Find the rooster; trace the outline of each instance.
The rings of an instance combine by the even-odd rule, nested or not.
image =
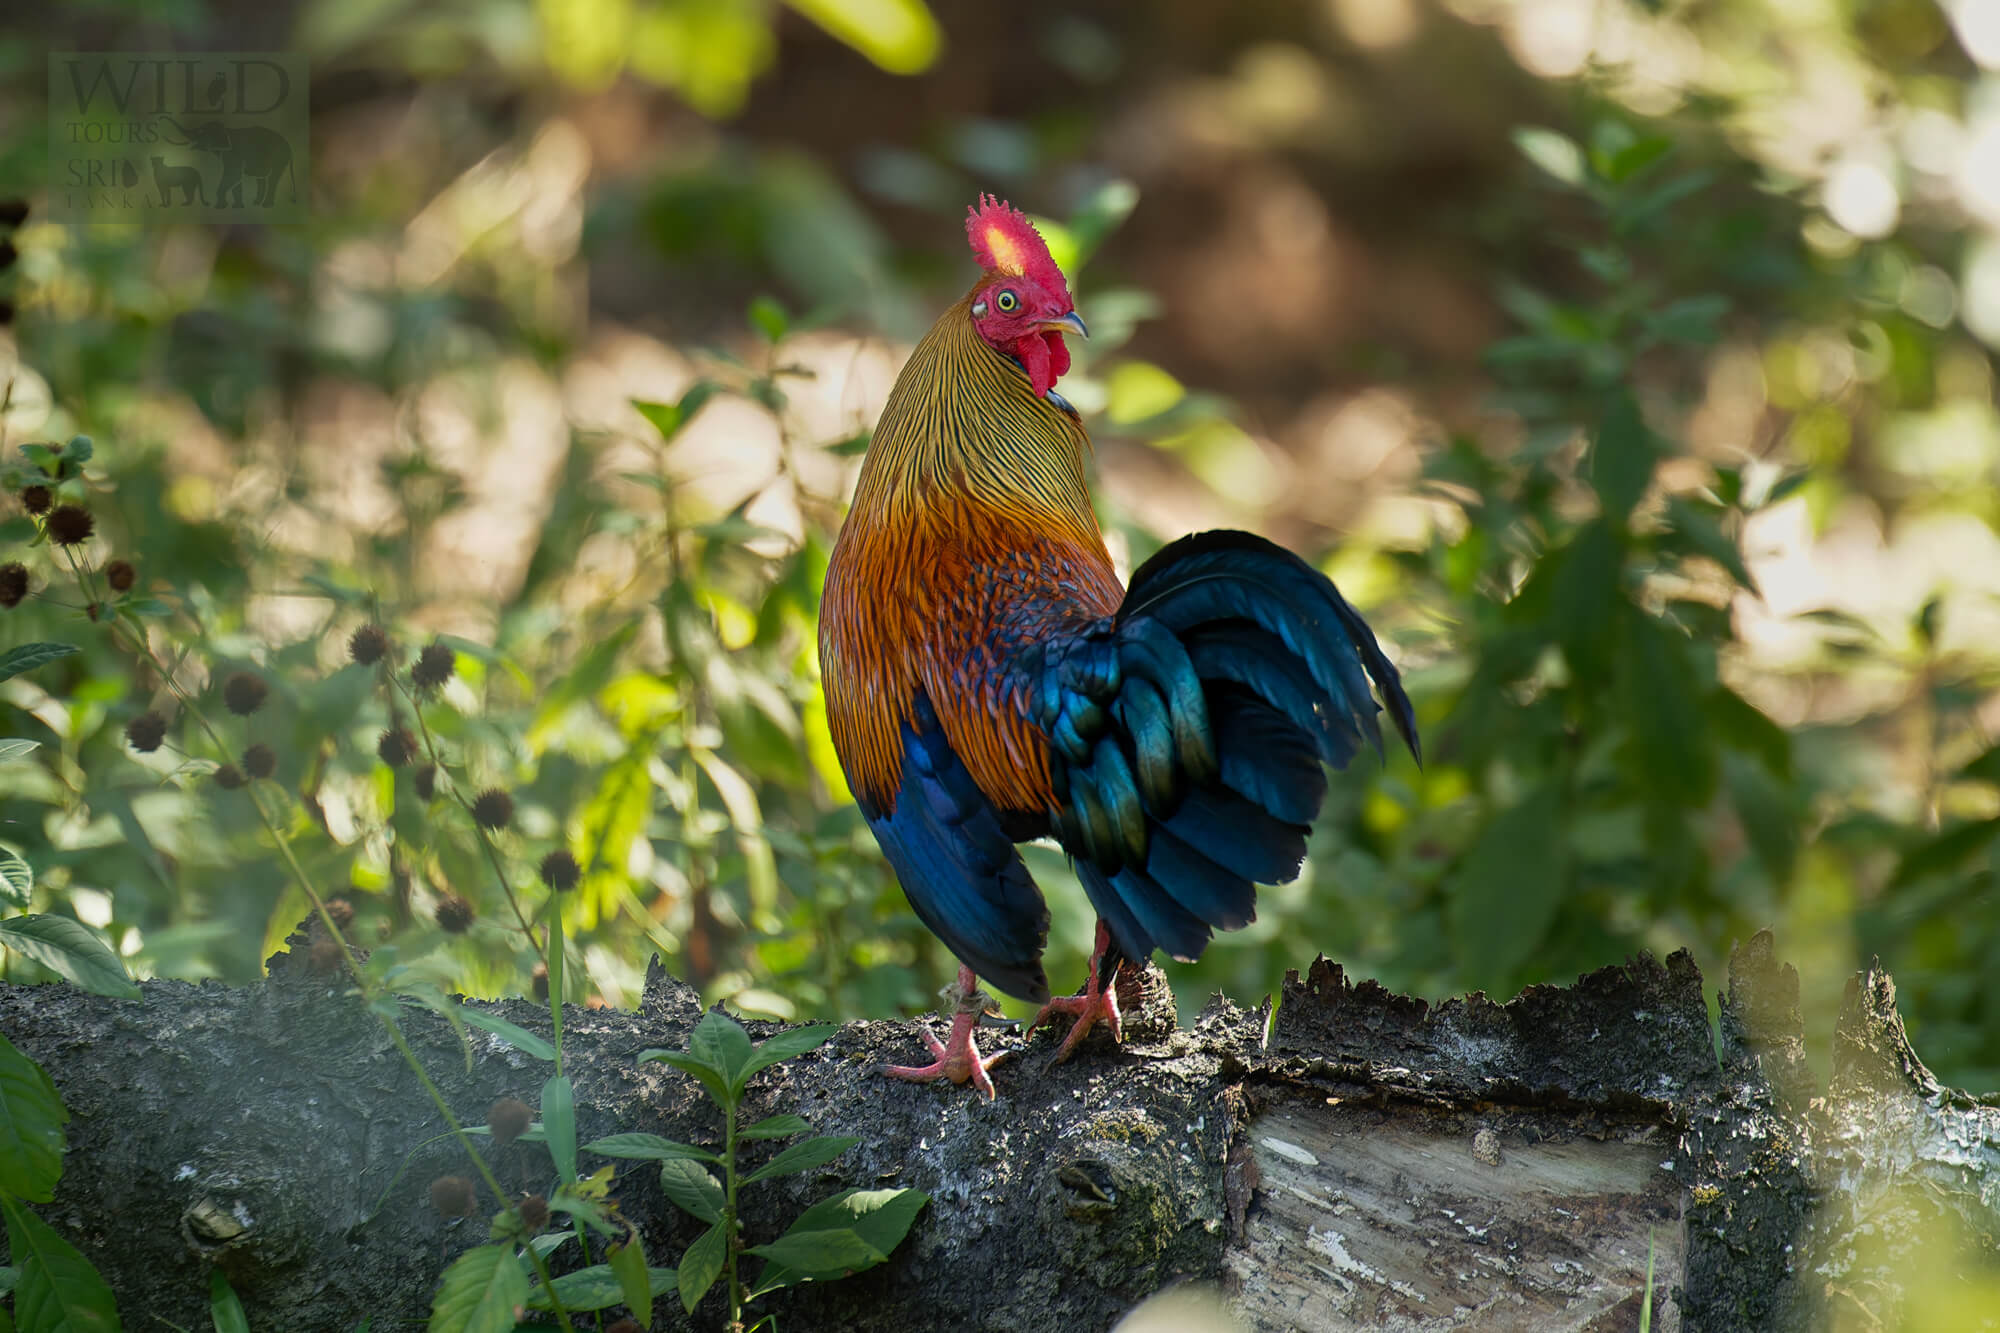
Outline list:
[[[1382,747],[1370,679],[1413,755],[1419,754],[1414,715],[1397,673],[1362,618],[1325,577],[1291,553],[1249,533],[1213,530],[1165,546],[1121,588],[1092,507],[1084,471],[1088,439],[1076,411],[1054,388],[1071,363],[1065,335],[1088,336],[1062,273],[1026,216],[986,195],[969,212],[966,230],[982,276],[916,346],[884,406],[826,576],[818,642],[832,741],[856,799],[916,914],[961,960],[948,1042],[924,1031],[934,1063],[883,1070],[901,1079],[970,1081],[990,1099],[995,1093],[974,1029],[991,1004],[978,979],[1042,1006],[1029,1030],[1060,1015],[1074,1020],[1055,1057],[1065,1060],[1099,1020],[1120,1038],[1114,979],[1122,961],[1142,965],[1157,951],[1192,962],[1217,929],[1238,929],[1253,920],[1255,885],[1295,879],[1326,788],[1325,766],[1343,767],[1365,741]],[[1050,836],[1062,846],[1099,917],[1089,972],[1078,995],[1052,999],[1042,964],[1050,915],[1014,844]]]

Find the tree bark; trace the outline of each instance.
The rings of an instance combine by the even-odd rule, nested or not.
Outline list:
[[[1941,1089],[1911,1049],[1879,966],[1856,978],[1838,1024],[1831,1085],[1819,1090],[1804,1060],[1796,975],[1761,933],[1733,956],[1717,1044],[1690,956],[1646,957],[1497,1005],[1478,995],[1433,1006],[1347,977],[1324,959],[1286,978],[1277,1006],[1245,1010],[1219,997],[1183,1028],[1157,972],[1138,979],[1122,1048],[1096,1035],[1070,1064],[1049,1067],[1050,1036],[988,1038],[1021,1052],[995,1071],[1001,1097],[882,1080],[876,1067],[920,1054],[909,1023],[851,1022],[826,1046],[759,1076],[748,1115],[802,1113],[819,1133],[859,1135],[862,1143],[822,1170],[745,1191],[749,1238],[768,1239],[810,1202],[842,1187],[917,1186],[933,1198],[902,1247],[880,1269],[767,1297],[784,1330],[1105,1330],[1153,1293],[1184,1283],[1219,1284],[1235,1319],[1250,1329],[1636,1329],[1650,1289],[1653,1330],[1814,1329],[1853,1307],[1893,1322],[1943,1236],[1976,1251],[2000,1233],[2000,1102]],[[47,1068],[74,1116],[58,1198],[41,1210],[112,1282],[127,1326],[207,1327],[208,1269],[221,1266],[259,1329],[331,1330],[423,1319],[443,1266],[487,1235],[484,1220],[445,1222],[428,1203],[432,1178],[469,1172],[415,1078],[347,987],[292,966],[251,987],[150,982],[136,1005],[53,987],[0,987],[0,1030]],[[564,1042],[582,1141],[625,1130],[712,1143],[718,1116],[685,1075],[635,1058],[643,1048],[683,1046],[702,1007],[655,963],[639,1011],[569,1010]],[[467,1055],[442,1019],[413,1010],[403,1029],[457,1115],[476,1124],[498,1096],[534,1097],[549,1067],[476,1030]],[[614,1193],[656,1265],[672,1265],[700,1228],[663,1199],[654,1167],[621,1161]],[[552,1193],[555,1173],[543,1146],[517,1142],[490,1157],[509,1189]],[[720,1328],[723,1306],[714,1292],[688,1319],[671,1293],[657,1304],[655,1328]],[[546,1012],[516,1000],[485,1007],[543,1033]],[[1963,1327],[2000,1327],[2000,1312],[1967,1309]],[[574,1242],[552,1255],[559,1268],[577,1263]]]

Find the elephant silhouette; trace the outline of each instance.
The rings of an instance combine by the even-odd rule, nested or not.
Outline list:
[[[197,168],[190,165],[169,165],[163,157],[153,155],[151,159],[153,175],[162,208],[173,204],[172,192],[176,189],[182,190],[181,204],[187,205],[198,201],[206,207],[207,201],[202,178]]]
[[[244,178],[257,181],[256,205],[269,206],[275,202],[279,177],[289,178],[291,202],[297,202],[296,179],[291,146],[285,136],[266,126],[231,127],[220,122],[206,122],[190,128],[163,114],[160,118],[182,137],[168,140],[218,157],[223,168],[215,190],[215,207],[244,206]]]

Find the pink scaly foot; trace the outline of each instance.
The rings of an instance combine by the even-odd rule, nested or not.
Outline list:
[[[945,997],[952,1002],[954,1015],[949,1043],[942,1043],[925,1027],[918,1028],[936,1059],[930,1066],[883,1066],[880,1072],[888,1077],[925,1082],[947,1079],[960,1086],[969,1081],[992,1102],[997,1094],[988,1072],[1012,1054],[1007,1050],[982,1059],[973,1035],[981,1016],[994,1004],[991,998],[979,990],[972,969],[961,966],[958,982],[946,990]]]
[[[1083,990],[1076,996],[1055,998],[1043,1005],[1029,1026],[1029,1033],[1057,1014],[1070,1015],[1075,1021],[1050,1063],[1060,1064],[1069,1058],[1098,1021],[1106,1021],[1114,1042],[1122,1040],[1121,1019],[1115,989],[1115,975],[1111,985],[1100,984],[1100,963],[1110,943],[1108,927],[1101,920],[1098,924],[1095,948],[1088,967],[1088,976]]]

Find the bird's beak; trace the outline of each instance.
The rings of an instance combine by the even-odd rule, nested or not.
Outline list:
[[[1072,333],[1088,341],[1089,332],[1083,320],[1073,311],[1058,318],[1045,321],[1039,326],[1043,329]]]

